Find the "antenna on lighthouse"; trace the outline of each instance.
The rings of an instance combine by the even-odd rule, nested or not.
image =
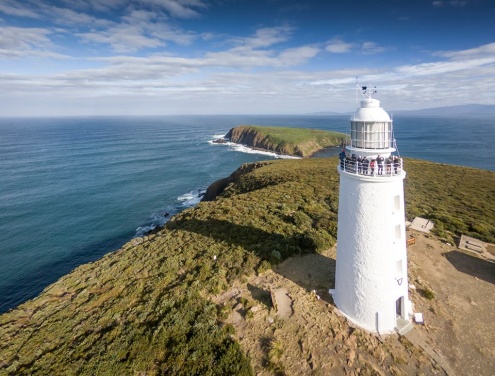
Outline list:
[[[362,86],[361,89],[362,94],[365,99],[371,99],[371,95],[374,94],[376,94],[378,92],[375,85],[372,88],[367,86]]]
[[[355,98],[356,106],[358,103],[358,92],[359,88],[358,81],[358,76],[356,76],[356,85]]]

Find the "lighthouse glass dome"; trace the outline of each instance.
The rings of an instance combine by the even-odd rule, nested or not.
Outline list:
[[[361,101],[361,107],[351,116],[351,143],[350,148],[365,149],[389,149],[394,148],[393,129],[391,120],[388,114],[380,106],[380,102],[375,99],[369,98]]]

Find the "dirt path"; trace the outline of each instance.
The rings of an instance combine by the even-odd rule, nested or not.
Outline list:
[[[409,248],[409,267],[410,283],[414,283],[417,289],[411,296],[416,312],[423,312],[425,319],[425,326],[415,327],[427,340],[433,349],[444,356],[457,375],[493,375],[495,368],[495,329],[493,325],[493,313],[495,309],[495,263],[460,251],[456,247],[439,242],[434,237],[415,233],[417,243]],[[422,296],[428,288],[436,296],[429,301]]]
[[[414,345],[404,337],[393,335],[381,338],[351,326],[335,309],[327,290],[334,287],[335,247],[322,255],[316,254],[292,258],[279,265],[275,271],[270,271],[233,286],[231,290],[215,299],[217,303],[224,305],[231,313],[227,321],[236,328],[236,337],[251,358],[257,375],[271,375],[276,374],[299,375],[319,374],[324,375],[442,375],[446,374],[444,369],[451,370],[457,375],[492,375],[495,368],[495,331],[491,323],[492,313],[495,309],[495,264],[462,253],[430,236],[415,234],[417,238],[416,244],[408,248],[410,283],[416,287],[410,290],[410,297],[415,306],[415,312],[423,312],[425,319],[425,326],[415,325],[416,335],[445,360],[443,369],[424,349]],[[271,304],[274,290],[276,299],[285,302],[278,310]],[[426,291],[434,292],[435,298],[428,300]]]

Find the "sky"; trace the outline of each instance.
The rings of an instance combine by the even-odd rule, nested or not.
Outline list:
[[[73,116],[211,114],[303,114],[319,112],[350,112],[356,107],[355,84],[378,87],[376,96],[386,110],[406,110],[467,104],[495,104],[495,0],[489,0],[309,0],[303,1],[281,0],[0,0],[0,116]]]

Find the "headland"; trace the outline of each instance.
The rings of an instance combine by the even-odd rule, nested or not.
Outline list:
[[[257,149],[274,152],[278,154],[285,155],[296,156],[304,158],[312,156],[317,152],[327,148],[340,146],[346,143],[347,135],[337,132],[312,129],[283,127],[265,126],[242,125],[233,128],[226,134],[225,139],[231,142],[245,145]]]
[[[95,262],[81,266],[48,287],[36,298],[0,316],[0,375],[57,374],[229,374],[243,375],[308,374],[358,374],[445,375],[451,368],[458,374],[489,375],[495,366],[493,348],[495,335],[490,325],[495,303],[490,298],[495,282],[494,263],[460,252],[454,245],[457,237],[462,233],[490,242],[495,240],[495,172],[459,167],[404,158],[404,166],[408,174],[405,182],[406,212],[409,220],[418,215],[435,221],[435,234],[418,236],[418,243],[410,248],[410,280],[414,287],[411,297],[417,309],[425,314],[425,326],[416,326],[417,339],[394,335],[381,338],[354,327],[338,314],[327,291],[334,283],[338,180],[337,157],[323,159],[279,160],[243,165],[211,199],[173,217],[167,225],[142,238],[137,238]],[[281,291],[288,297],[290,305],[281,316],[274,297]]]

